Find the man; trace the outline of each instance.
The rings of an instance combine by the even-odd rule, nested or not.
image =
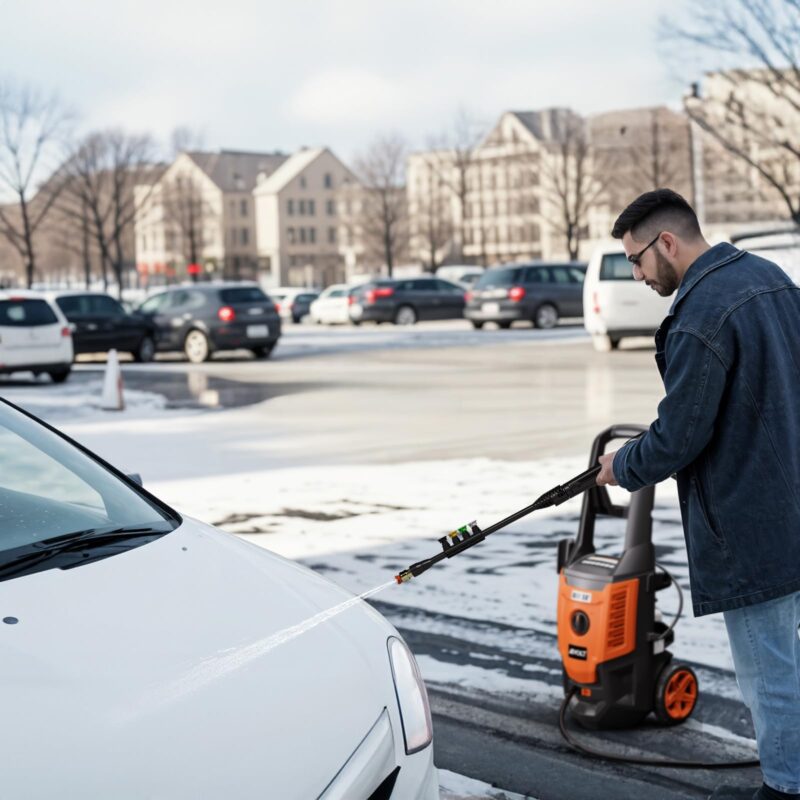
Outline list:
[[[656,335],[656,361],[667,391],[658,408],[658,418],[643,436],[602,457],[598,485],[617,484],[632,492],[677,474],[695,616],[723,611],[740,689],[753,717],[764,782],[758,791],[715,793],[712,797],[752,797],[759,800],[800,796],[800,290],[775,264],[724,243],[711,247],[702,235],[695,212],[681,196],[666,188],[641,195],[618,217],[611,235],[621,240],[636,279],[665,297],[677,291],[670,310]]]

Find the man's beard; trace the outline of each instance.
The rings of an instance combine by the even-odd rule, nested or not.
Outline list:
[[[655,250],[657,279],[653,284],[655,284],[655,289],[660,296],[666,297],[672,294],[678,287],[680,283],[680,279],[676,271],[666,258],[657,250]]]

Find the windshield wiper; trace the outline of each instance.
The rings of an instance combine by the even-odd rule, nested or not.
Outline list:
[[[0,578],[6,578],[25,571],[31,567],[66,553],[78,552],[132,539],[165,535],[175,529],[171,526],[167,527],[161,523],[157,525],[139,525],[88,529],[41,541],[34,544],[37,549],[22,554],[5,563],[0,563]]]

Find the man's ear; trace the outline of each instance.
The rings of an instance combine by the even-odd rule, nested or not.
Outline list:
[[[675,235],[668,231],[664,231],[661,236],[660,240],[662,249],[666,255],[672,257],[676,256],[678,248],[678,240]]]

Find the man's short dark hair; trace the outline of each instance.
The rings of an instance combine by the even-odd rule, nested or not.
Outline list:
[[[637,198],[620,214],[615,223],[611,234],[614,239],[622,239],[626,232],[630,232],[632,237],[638,241],[648,241],[663,231],[668,231],[690,241],[694,240],[702,235],[697,217],[693,209],[683,197],[674,191],[665,188],[644,193]]]

